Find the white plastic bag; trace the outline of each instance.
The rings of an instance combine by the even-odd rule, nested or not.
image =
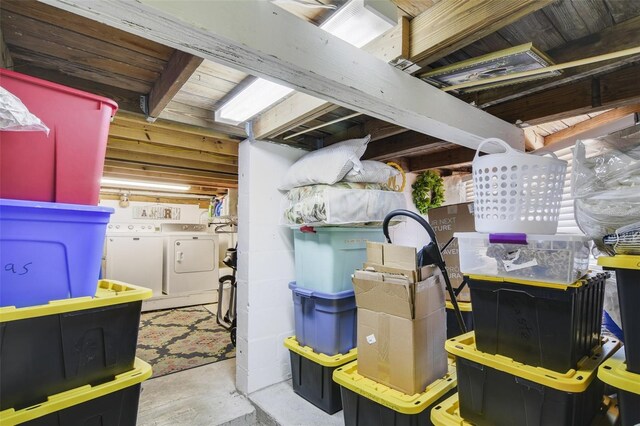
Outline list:
[[[20,99],[4,88],[0,87],[0,130],[5,131],[40,131],[45,132],[48,136],[50,129],[37,117],[29,112],[28,108],[24,105]]]
[[[572,194],[574,198],[574,212],[576,221],[581,230],[594,241],[600,250],[609,254],[614,254],[611,248],[603,243],[603,239],[606,235],[613,234],[620,228],[640,221],[640,132],[626,138],[615,136],[607,136],[591,140],[577,141],[574,151],[572,178]]]

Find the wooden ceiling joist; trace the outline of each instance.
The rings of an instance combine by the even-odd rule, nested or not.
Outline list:
[[[519,121],[533,125],[559,120],[590,112],[594,112],[640,102],[640,85],[637,78],[640,73],[640,64],[634,64],[607,74],[535,93],[524,97],[505,102],[489,107],[486,111],[507,121],[514,123]]]
[[[639,113],[640,111],[640,104],[634,104],[613,109],[590,119],[578,123],[570,127],[544,137],[544,146],[549,146],[564,140],[569,139],[581,134],[592,130],[614,121],[619,120],[632,114]]]
[[[150,172],[175,177],[185,177],[192,178],[196,180],[201,179],[207,179],[215,181],[237,183],[238,179],[237,174],[224,173],[184,168],[156,165],[151,165],[119,160],[107,159],[105,162],[105,168],[112,170],[120,170],[131,171]]]
[[[224,182],[218,181],[176,176],[153,172],[130,170],[126,170],[115,168],[105,167],[103,176],[108,177],[124,179],[143,180],[162,183],[173,183],[194,185],[212,187],[237,188],[237,183]]]
[[[463,147],[458,147],[452,149],[426,154],[422,156],[412,157],[408,158],[409,171],[416,172],[442,167],[448,167],[454,165],[466,163],[472,161],[475,154],[475,150]]]
[[[371,134],[371,142],[382,139],[402,133],[406,131],[405,129],[393,124],[377,119],[371,119],[357,125],[352,126],[345,130],[334,134],[323,139],[323,145],[326,146],[349,139],[360,138]]]
[[[519,149],[524,147],[524,138],[522,130],[493,117],[379,60],[320,29],[279,10],[271,2],[255,1],[231,2],[200,2],[196,1],[162,2],[143,0],[139,2],[120,1],[88,3],[76,0],[42,0],[47,3],[107,23],[115,27],[208,59],[274,81],[285,83],[295,89],[356,111],[458,144],[474,148],[485,138],[491,136],[500,137]],[[251,26],[252,31],[245,31],[246,26]]]
[[[191,160],[209,163],[211,168],[227,172],[237,171],[237,166],[238,162],[237,157],[228,156],[224,156],[203,151],[197,151],[174,146],[158,145],[151,142],[127,140],[113,137],[109,137],[107,147],[113,149],[138,153],[171,157],[178,159],[182,159]]]
[[[598,33],[578,39],[546,52],[556,63],[563,63],[631,48],[637,47],[640,39],[640,15],[608,28]],[[582,66],[574,69],[564,70],[561,75],[536,82],[520,84],[482,91],[464,97],[469,101],[473,100],[479,107],[484,108],[514,99],[563,85],[598,74],[606,72],[618,67],[625,62],[631,62],[640,60],[638,55],[619,60]]]
[[[148,117],[157,118],[164,109],[203,61],[203,59],[188,53],[176,50],[169,59],[164,70],[156,81],[151,91],[148,95]]]
[[[202,198],[182,198],[177,192],[175,196],[165,196],[157,197],[146,195],[130,194],[128,197],[129,201],[156,203],[161,202],[161,203],[178,204],[198,204],[200,208],[207,209],[210,203],[210,197],[203,196]],[[100,192],[100,200],[120,200],[120,194],[107,192]],[[224,195],[227,190],[220,190],[217,195]]]
[[[148,142],[160,145],[184,148],[209,153],[229,156],[230,158],[238,156],[238,141],[231,140],[178,132],[161,129],[157,129],[147,125],[141,126],[129,126],[127,122],[120,121],[117,115],[110,127],[109,136],[116,138],[144,142]]]
[[[217,171],[232,174],[237,173],[237,166],[218,165],[207,162],[180,158],[176,158],[170,155],[161,155],[128,151],[128,150],[115,149],[107,147],[106,159],[110,159],[134,162],[142,164],[158,165],[208,171]]]
[[[380,160],[380,161],[392,159],[400,157],[415,155],[434,144],[440,143],[444,145],[449,145],[447,143],[423,134],[409,131],[378,141],[370,143],[364,155],[364,159]]]
[[[505,2],[501,0],[477,0],[463,2],[443,1],[434,4],[409,22],[406,18],[400,20],[400,24],[362,49],[393,65],[419,62],[427,64],[445,56],[458,49],[472,43],[493,32],[549,4],[552,0],[532,0]],[[320,101],[314,98],[302,100],[298,98],[285,100],[256,119],[254,123],[254,132],[257,138],[276,136],[318,116],[318,111],[326,111],[336,107],[330,103]]]

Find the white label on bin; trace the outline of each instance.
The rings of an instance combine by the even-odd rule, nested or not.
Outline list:
[[[376,343],[376,339],[374,334],[372,334],[367,336],[366,335],[366,339],[368,343],[368,344],[372,344]]]

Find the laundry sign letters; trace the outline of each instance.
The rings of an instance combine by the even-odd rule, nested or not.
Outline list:
[[[180,220],[180,207],[172,207],[157,205],[151,205],[149,206],[142,206],[134,207],[133,212],[133,219],[143,219],[148,220],[152,219],[173,220]]]

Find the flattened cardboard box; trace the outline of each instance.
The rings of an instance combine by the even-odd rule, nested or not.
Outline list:
[[[475,232],[475,225],[473,213],[473,203],[465,203],[436,208],[429,210],[429,222],[436,234],[440,247],[444,246],[453,236],[454,232]],[[456,288],[463,282],[463,276],[459,268],[459,252],[457,239],[454,240],[443,253],[443,257],[446,264],[446,269],[450,278],[452,286]],[[469,287],[467,285],[457,297],[458,301],[471,302]],[[447,292],[446,299],[450,299]]]
[[[412,285],[416,286],[415,301],[413,308],[406,301],[409,296],[399,296],[400,292],[393,291],[388,292],[383,288],[402,287],[402,285],[386,283],[377,291],[378,301],[370,291],[362,293],[362,289],[371,288],[371,283],[354,279],[354,285],[358,307],[358,370],[360,374],[375,381],[410,395],[423,392],[429,384],[445,375],[447,370],[447,358],[444,346],[446,335],[446,322],[444,306],[444,288],[436,275]],[[358,292],[368,297],[358,299]],[[412,309],[416,318],[410,318]],[[401,307],[394,307],[393,302],[397,303]],[[390,312],[397,312],[401,315],[394,315]]]

